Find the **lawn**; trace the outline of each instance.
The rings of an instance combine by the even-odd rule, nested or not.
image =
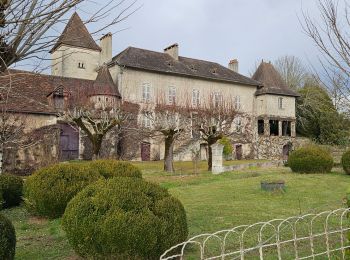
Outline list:
[[[300,175],[291,173],[288,168],[279,168],[263,169],[253,168],[238,172],[231,172],[218,175],[213,175],[205,170],[205,163],[201,162],[199,166],[200,174],[193,174],[193,167],[191,162],[174,164],[177,171],[174,175],[166,174],[161,171],[162,165],[158,162],[143,163],[135,162],[135,164],[143,169],[144,178],[149,181],[158,183],[162,186],[168,188],[171,193],[182,201],[187,213],[190,236],[206,232],[211,232],[232,227],[243,224],[250,224],[275,218],[279,218],[343,207],[343,198],[350,185],[350,177],[338,171],[327,174]],[[59,220],[51,221],[30,216],[23,207],[3,211],[14,223],[18,238],[17,259],[77,259],[69,246],[61,229]],[[269,178],[286,180],[286,192],[271,193],[260,191],[260,181]]]

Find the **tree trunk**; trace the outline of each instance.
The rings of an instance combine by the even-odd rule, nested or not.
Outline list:
[[[212,171],[212,151],[211,144],[208,144],[208,171]]]
[[[4,150],[4,146],[2,143],[0,146],[0,175],[3,174],[3,162],[4,152],[3,154]]]
[[[91,159],[96,160],[100,158],[100,153],[103,137],[104,136],[95,136],[94,140],[90,140],[92,141],[93,151],[93,158]]]
[[[174,135],[169,135],[165,137],[165,147],[164,166],[164,171],[169,172],[174,172],[173,161]]]

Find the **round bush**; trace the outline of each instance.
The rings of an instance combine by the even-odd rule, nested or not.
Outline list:
[[[97,161],[92,161],[88,163],[93,169],[99,172],[99,174],[103,176],[108,179],[108,178],[117,177],[129,177],[142,178],[142,174],[139,168],[138,168],[130,163],[121,161],[113,160],[95,160]]]
[[[137,178],[114,178],[107,180],[101,180],[87,187],[69,202],[62,219],[63,228],[66,232],[70,244],[79,255],[86,258],[119,259],[157,259],[168,248],[186,239],[188,232],[185,211],[180,201],[171,196],[165,189],[155,184],[149,183]]]
[[[14,259],[15,255],[16,241],[16,237],[15,230],[11,222],[7,218],[0,214],[0,259],[9,260],[10,260]]]
[[[27,208],[37,215],[52,218],[56,218],[62,216],[68,202],[80,191],[85,187],[101,178],[99,173],[91,169],[88,165],[82,164],[77,164],[66,163],[62,164],[59,164],[38,170],[26,180],[24,188],[24,195]]]
[[[22,201],[23,189],[23,181],[21,177],[6,174],[2,174],[1,176],[0,174],[0,191],[3,202],[3,208],[9,208],[14,206],[18,206],[21,202]],[[0,207],[1,209],[1,204]]]
[[[350,174],[350,151],[345,152],[342,156],[341,161],[341,163],[343,168],[346,174]]]
[[[292,152],[289,157],[288,162],[289,167],[291,168],[293,172],[306,173],[323,173],[330,172],[334,164],[333,159],[330,153],[326,150],[320,147],[316,146],[307,146],[309,147],[304,147]]]

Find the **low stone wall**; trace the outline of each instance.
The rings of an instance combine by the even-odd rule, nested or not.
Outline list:
[[[256,167],[265,168],[283,166],[283,161],[279,160],[264,162],[260,162],[243,164],[226,166],[223,165],[223,148],[224,146],[218,143],[211,146],[212,148],[212,173],[215,174],[219,174],[224,172],[235,171],[246,169],[252,167]]]
[[[263,168],[280,167],[284,165],[283,162],[284,161],[271,161],[267,162],[262,162],[250,163],[235,165],[226,166],[216,167],[215,168],[213,167],[212,173],[214,174],[218,174],[226,172],[243,170],[246,169],[253,167]]]

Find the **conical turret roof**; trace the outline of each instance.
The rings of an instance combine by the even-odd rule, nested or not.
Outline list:
[[[77,13],[75,12],[69,21],[60,37],[59,37],[57,42],[52,49],[50,53],[54,52],[60,45],[66,45],[76,47],[84,48],[92,50],[101,51],[101,49],[94,40],[81,19]]]
[[[263,87],[257,90],[256,95],[270,94],[290,96],[298,97],[300,95],[299,94],[289,88],[281,76],[271,63],[267,63],[263,61],[262,61],[252,78],[254,80],[261,82],[263,85]]]
[[[91,90],[90,95],[104,95],[117,96],[115,97],[121,98],[120,91],[119,93],[118,87],[114,82],[107,66],[103,66],[99,71],[96,79],[93,85],[92,92]]]

